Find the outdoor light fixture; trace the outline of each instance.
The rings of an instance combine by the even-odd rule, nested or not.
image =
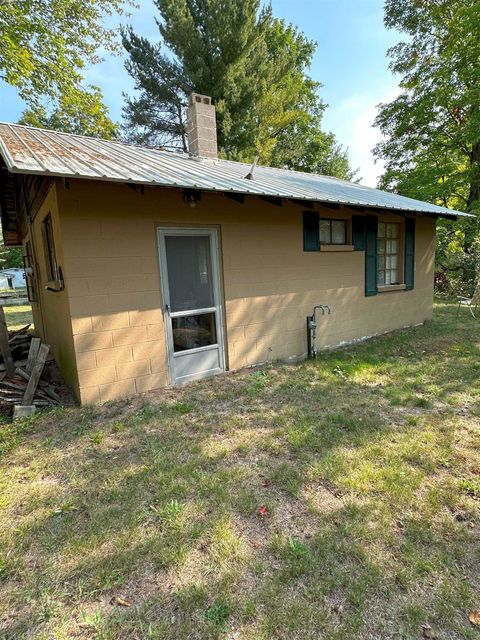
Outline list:
[[[201,192],[197,190],[187,189],[182,189],[184,203],[192,208],[196,207],[197,203],[201,201]]]

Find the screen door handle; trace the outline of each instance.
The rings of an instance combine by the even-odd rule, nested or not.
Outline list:
[[[170,312],[170,308],[169,304],[165,304],[165,312],[168,313]]]

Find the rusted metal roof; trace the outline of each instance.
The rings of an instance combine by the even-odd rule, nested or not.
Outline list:
[[[251,168],[248,164],[224,160],[199,159],[184,153],[171,152],[128,144],[118,141],[111,141],[18,125],[0,123],[0,152],[9,170],[14,173],[56,176],[174,187],[303,200],[433,214],[449,217],[466,216],[467,214],[380,190],[326,176],[289,170],[258,166],[253,171],[253,180],[245,179]]]

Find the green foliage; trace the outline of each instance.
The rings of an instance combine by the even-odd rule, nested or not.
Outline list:
[[[114,32],[105,26],[105,18],[124,11],[124,0],[101,0],[94,2],[63,0],[20,0],[13,2],[1,2],[0,7],[0,78],[18,89],[20,97],[31,105],[39,105],[42,96],[47,96],[52,99],[77,86],[81,78],[81,71],[85,66],[99,61],[98,50],[105,49],[110,51],[118,49]]]
[[[6,261],[2,264],[2,268],[23,268],[23,253],[22,248],[18,247],[2,247],[2,258]]]
[[[3,244],[3,239],[0,238],[0,269],[15,268],[23,268],[23,250],[19,247],[5,247]]]
[[[223,603],[216,603],[211,606],[205,611],[204,616],[205,620],[225,631],[228,629],[227,622],[230,615],[230,608],[227,604]]]
[[[118,127],[108,118],[108,111],[102,100],[102,94],[98,87],[91,86],[86,90],[76,86],[59,97],[58,104],[53,110],[49,110],[43,105],[34,106],[23,113],[19,122],[22,124],[54,130],[109,139],[116,137],[118,133]]]
[[[396,45],[390,51],[392,71],[401,75],[401,94],[390,103],[382,105],[376,121],[386,139],[376,146],[375,154],[386,161],[386,170],[380,186],[416,198],[476,214],[478,218],[454,224],[442,221],[439,232],[438,263],[441,270],[449,274],[448,278],[457,290],[463,286],[471,289],[475,276],[475,265],[478,261],[479,249],[478,245],[480,206],[480,87],[477,80],[480,75],[480,14],[477,0],[449,0],[409,2],[405,0],[387,0],[385,6],[385,25],[406,34],[407,40]]]
[[[159,27],[161,39],[156,44],[136,35],[130,27],[123,31],[123,43],[129,55],[126,68],[134,80],[138,95],[127,98],[124,110],[126,132],[129,139],[145,144],[189,150],[186,132],[186,108],[188,94],[193,91],[212,96],[216,104],[219,151],[223,157],[248,162],[257,157],[260,163],[311,171],[322,171],[346,178],[352,176],[345,152],[338,146],[333,135],[322,131],[321,122],[325,106],[319,95],[320,84],[312,80],[307,74],[316,45],[295,27],[273,17],[270,5],[262,8],[259,0],[155,0],[160,14]]]
[[[106,20],[116,14],[123,14],[130,0],[106,0],[73,2],[69,0],[17,0],[0,3],[0,79],[15,87],[19,95],[28,104],[28,110],[23,117],[23,121],[62,130],[112,137],[116,128],[108,118],[98,87],[82,88],[82,72],[86,65],[99,62],[99,50],[118,51],[118,44],[115,31],[106,26]]]
[[[3,236],[0,230],[0,269],[15,268],[23,268],[23,252],[21,247],[4,247]]]

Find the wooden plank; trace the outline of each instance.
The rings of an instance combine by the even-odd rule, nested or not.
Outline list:
[[[50,385],[46,384],[42,384],[41,380],[39,385],[42,390],[43,394],[44,393],[58,403],[60,402],[60,396],[58,396],[54,390]]]
[[[52,387],[47,382],[40,380],[38,384],[36,395],[49,399],[57,404],[60,402],[60,397],[56,393]],[[30,375],[26,373],[22,368],[16,368],[16,374],[29,382]]]
[[[45,400],[49,405],[58,405],[59,403],[55,400],[54,400],[48,395],[42,391],[38,391],[38,388],[37,391],[35,395],[34,404],[37,404],[38,401],[37,398],[41,400]]]
[[[41,343],[40,349],[39,347],[37,358],[30,375],[30,379],[27,386],[22,403],[24,405],[31,405],[33,400],[34,395],[46,361],[49,351],[49,346]]]
[[[5,387],[23,392],[25,391],[26,387],[26,385],[22,384],[17,384],[6,381],[2,381],[2,386]]]
[[[28,355],[25,369],[26,373],[30,375],[32,371],[35,362],[37,358],[41,342],[40,338],[32,338]]]
[[[11,352],[9,344],[9,339],[7,326],[3,306],[0,306],[0,350],[2,354],[4,362],[8,377],[11,378],[15,375],[15,366]]]
[[[15,361],[15,363],[16,367],[20,367],[25,365],[27,362],[26,358],[21,360],[19,360]],[[6,368],[4,363],[0,363],[0,372],[5,372]]]
[[[31,325],[32,324],[28,324],[20,329],[9,331],[10,339],[18,338],[16,337],[28,338],[28,336],[27,332]]]
[[[17,375],[23,378],[28,381],[29,381],[30,377],[30,375],[28,374],[22,369],[18,367],[16,369],[16,375]]]

